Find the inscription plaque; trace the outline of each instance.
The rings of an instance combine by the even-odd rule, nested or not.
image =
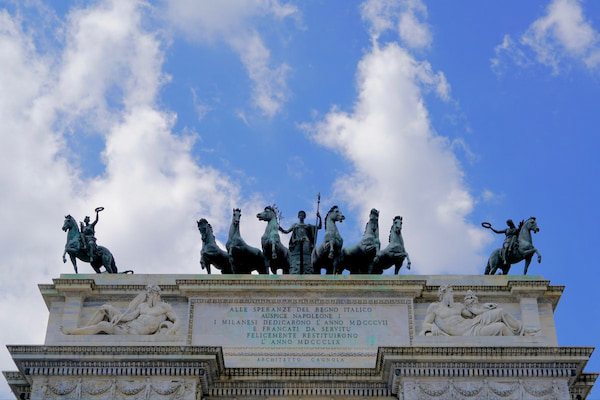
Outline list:
[[[410,346],[412,325],[409,308],[412,304],[410,299],[328,299],[324,300],[290,299],[197,299],[191,299],[193,318],[191,333],[191,345],[222,346],[227,364],[234,367],[254,367],[319,365],[325,367],[373,367],[378,346]]]

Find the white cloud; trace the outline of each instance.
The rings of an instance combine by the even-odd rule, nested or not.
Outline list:
[[[368,0],[361,5],[361,13],[364,20],[368,22],[369,26],[369,31],[375,40],[386,31],[396,29],[402,41],[410,48],[420,48],[429,46],[432,40],[431,33],[428,26],[425,22],[419,20],[419,16],[425,18],[427,15],[427,10],[424,4],[419,0]]]
[[[168,78],[162,71],[165,44],[159,35],[144,28],[143,19],[150,6],[135,0],[106,0],[71,12],[60,30],[62,47],[42,55],[30,39],[35,33],[23,29],[18,18],[0,10],[0,129],[0,215],[3,225],[0,235],[2,279],[0,283],[0,324],[11,327],[0,332],[1,343],[42,343],[47,314],[36,284],[49,282],[60,273],[72,273],[72,266],[61,262],[66,236],[61,230],[64,215],[70,213],[79,221],[97,206],[105,206],[96,229],[99,244],[112,250],[120,270],[133,269],[138,273],[176,272],[199,273],[200,238],[195,221],[201,217],[208,218],[218,235],[227,232],[232,207],[242,205],[246,216],[242,229],[249,244],[259,245],[262,225],[251,215],[263,208],[261,198],[242,199],[236,185],[229,176],[214,169],[198,165],[190,153],[195,137],[173,134],[176,115],[157,106],[157,92]],[[66,133],[79,135],[84,129],[89,134],[100,135],[106,144],[102,157],[105,166],[103,173],[88,179],[69,162],[72,150],[65,139]],[[0,354],[0,365],[3,370],[14,368],[5,349]],[[79,272],[93,273],[89,264],[80,263]],[[0,397],[9,397],[8,387],[2,383]]]
[[[297,17],[298,11],[295,6],[274,0],[230,0],[214,2],[208,2],[189,0],[170,0],[165,3],[167,20],[176,28],[181,31],[191,40],[209,43],[224,41],[238,54],[253,84],[253,92],[252,99],[255,106],[266,116],[272,117],[278,113],[289,96],[286,80],[290,68],[285,62],[277,66],[272,65],[271,54],[259,32],[252,23],[255,19],[268,17],[280,21],[286,18]]]
[[[351,112],[342,112],[334,106],[321,122],[303,125],[310,136],[318,143],[339,153],[353,165],[354,171],[339,178],[335,183],[336,197],[342,199],[355,210],[361,227],[372,207],[379,209],[381,232],[386,232],[395,215],[404,215],[404,237],[416,274],[436,273],[460,270],[464,273],[480,273],[486,260],[482,252],[490,236],[466,219],[475,203],[464,182],[462,169],[452,150],[453,142],[436,134],[430,123],[424,100],[424,92],[432,90],[443,99],[450,100],[450,87],[442,72],[434,72],[429,62],[416,60],[407,50],[393,41],[380,48],[376,37],[385,29],[389,29],[389,7],[395,6],[389,1],[368,1],[362,7],[364,18],[371,22],[372,48],[359,62],[357,74],[358,97]],[[382,247],[387,244],[382,233]]]
[[[589,70],[595,70],[600,64],[600,57],[599,34],[586,19],[579,1],[575,0],[553,0],[547,7],[545,15],[534,21],[524,34],[520,38],[518,44],[507,35],[503,38],[503,42],[495,48],[496,57],[492,59],[492,68],[499,72],[504,59],[508,59],[520,66],[527,66],[532,64],[534,60],[551,68],[554,74],[558,74],[565,62],[573,60],[582,62]]]

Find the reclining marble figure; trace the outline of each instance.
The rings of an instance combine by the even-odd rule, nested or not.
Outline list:
[[[495,303],[480,303],[476,295],[470,289],[464,299],[464,304],[454,302],[452,286],[443,285],[438,289],[439,302],[432,303],[429,307],[419,335],[424,336],[529,336],[537,334],[540,330],[524,329],[523,324],[501,308]]]
[[[102,333],[117,335],[128,335],[175,334],[181,326],[181,321],[169,304],[161,300],[160,295],[161,289],[156,285],[148,285],[145,292],[141,293],[132,300],[126,310],[122,312],[110,304],[104,304],[94,313],[86,326],[79,328],[69,328],[61,327],[62,333],[70,335],[90,335]]]

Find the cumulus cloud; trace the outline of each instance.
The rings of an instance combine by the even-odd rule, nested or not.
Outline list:
[[[361,14],[363,18],[369,25],[369,31],[375,40],[384,32],[390,30],[396,30],[404,44],[411,48],[420,48],[430,45],[432,38],[428,25],[418,17],[426,18],[427,12],[426,6],[419,0],[368,0],[361,5]]]
[[[196,137],[173,133],[176,114],[158,107],[157,93],[168,77],[162,72],[165,42],[157,33],[148,29],[143,21],[150,7],[145,2],[132,0],[105,0],[70,12],[65,23],[57,28],[61,46],[45,54],[36,48],[32,38],[35,32],[23,28],[21,20],[4,10],[0,11],[0,115],[0,215],[4,227],[0,232],[2,280],[0,284],[0,324],[11,327],[0,334],[1,343],[42,343],[47,314],[36,284],[73,271],[71,265],[60,262],[66,236],[61,230],[64,214],[71,213],[79,222],[97,206],[105,206],[96,229],[99,244],[112,250],[120,270],[133,269],[138,273],[180,272],[199,273],[200,236],[194,221],[202,216],[209,219],[218,235],[226,233],[232,207],[241,205],[247,216],[242,227],[246,240],[253,245],[259,244],[262,225],[251,215],[261,210],[262,200],[257,197],[243,200],[232,178],[217,170],[199,165],[190,153]],[[97,134],[106,144],[102,156],[104,172],[90,178],[71,162],[73,149],[68,145],[67,135]],[[2,369],[14,369],[7,352],[0,354]],[[81,263],[80,272],[93,272],[88,264]],[[3,386],[0,392],[9,398],[7,387]]]
[[[356,77],[358,97],[351,112],[345,112],[334,107],[321,121],[303,125],[310,136],[318,143],[339,153],[353,165],[353,172],[339,178],[335,183],[336,197],[341,198],[352,207],[360,221],[366,221],[371,207],[379,208],[381,232],[385,232],[395,215],[404,215],[404,239],[417,273],[436,273],[460,270],[465,273],[480,272],[485,261],[481,252],[489,238],[482,230],[469,222],[467,217],[474,207],[474,200],[465,183],[462,169],[452,150],[452,141],[436,133],[430,123],[423,95],[431,89],[443,99],[450,99],[450,87],[442,72],[434,72],[429,62],[416,60],[407,49],[394,42],[379,47],[377,36],[387,26],[381,12],[373,12],[375,5],[391,6],[390,1],[369,1],[362,6],[363,17],[372,23],[373,48],[359,61]],[[382,247],[387,244],[382,233]]]
[[[504,36],[502,43],[495,47],[496,57],[491,60],[493,69],[498,72],[502,72],[502,67],[505,60],[510,60],[519,66],[530,66],[534,61],[551,68],[554,74],[558,74],[563,64],[569,61],[575,61],[582,62],[589,70],[596,70],[600,64],[600,55],[599,34],[585,17],[580,2],[576,0],[553,0],[547,7],[545,15],[534,21],[516,43],[508,34]]]
[[[277,0],[230,0],[214,2],[206,2],[190,0],[172,0],[165,3],[167,18],[170,24],[183,33],[192,40],[206,43],[225,42],[237,53],[253,84],[252,99],[255,106],[266,116],[272,117],[279,112],[289,95],[286,81],[290,68],[285,62],[275,66],[271,60],[271,53],[265,44],[263,38],[252,22],[257,19],[268,17],[278,21],[299,16],[297,8],[291,4],[281,3]]]

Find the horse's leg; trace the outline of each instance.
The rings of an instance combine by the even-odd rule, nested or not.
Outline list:
[[[207,260],[205,255],[201,255],[200,261],[201,267],[202,269],[207,271],[207,274],[211,274],[211,265],[209,261]]]
[[[107,272],[110,273],[117,273],[116,268],[113,268],[114,262],[114,260],[111,253],[105,252],[102,256],[102,261],[104,265]]]
[[[277,259],[278,256],[277,251],[276,242],[274,241],[272,241],[271,246],[272,260]]]
[[[69,256],[71,261],[76,274],[78,273],[77,263],[76,258],[72,253],[69,253]]]
[[[312,269],[312,273],[315,274],[316,274],[317,268],[317,262],[316,258],[317,250],[317,246],[315,246],[312,251],[311,254],[310,262]],[[320,268],[319,270],[319,275],[320,273]]]
[[[111,268],[114,274],[118,273],[118,270],[116,264],[114,260],[114,258],[111,254]]]
[[[228,250],[227,254],[230,262],[231,268],[231,273],[233,274],[237,274],[236,266],[234,262],[233,253],[233,247],[232,247]]]
[[[339,258],[334,258],[332,264],[332,273],[335,274],[340,274],[340,276],[343,272],[343,268],[339,268],[341,267],[340,264],[341,264],[338,259]]]
[[[102,272],[100,268],[100,267],[93,263],[90,264],[95,271],[96,273],[101,274]]]
[[[329,253],[328,257],[331,259],[334,259],[335,254],[334,251],[334,245],[333,240],[328,243],[330,250],[329,248]]]
[[[499,267],[499,260],[490,260],[492,259],[488,260],[489,275],[495,275]]]
[[[526,275],[528,270],[529,265],[530,265],[533,254],[533,253],[527,257],[525,258],[524,275]]]
[[[266,257],[265,258],[265,262],[266,268],[267,270],[271,270],[272,274],[276,275],[277,273],[277,269],[276,271],[275,263],[272,267],[270,260]],[[272,257],[275,258],[276,258],[276,256]]]
[[[266,256],[259,252],[260,253],[256,253],[259,255],[259,259],[262,260],[262,264],[261,265],[262,270],[263,271],[259,270],[259,274],[264,274],[269,275],[270,263]],[[273,273],[276,274],[276,271]]]
[[[394,264],[395,266],[395,275],[398,275],[404,261],[404,257],[400,256],[398,261]],[[410,266],[408,266],[408,269],[410,269]]]

